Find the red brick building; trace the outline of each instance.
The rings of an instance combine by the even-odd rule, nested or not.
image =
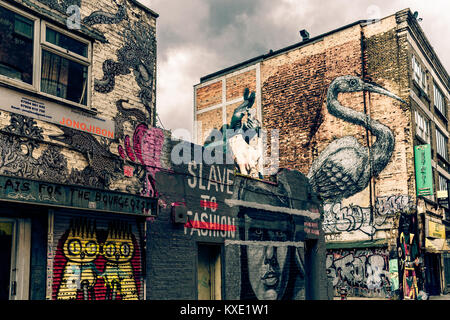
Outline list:
[[[242,93],[246,87],[255,92],[254,114],[265,130],[277,129],[279,133],[279,166],[297,169],[309,177],[312,184],[324,200],[324,229],[327,241],[327,272],[337,295],[340,285],[349,285],[352,295],[367,296],[397,296],[405,298],[422,298],[424,292],[435,294],[446,291],[450,281],[448,271],[448,243],[444,237],[448,223],[447,182],[450,178],[448,171],[448,126],[449,76],[411,11],[406,9],[379,20],[373,21],[359,21],[313,38],[305,38],[299,43],[254,58],[201,78],[200,83],[194,86],[194,112],[196,143],[203,144],[210,130],[229,123],[234,110],[242,101]],[[433,195],[417,196],[414,157],[414,146],[430,144],[432,152]],[[439,232],[432,234],[429,228],[437,228]],[[419,262],[411,267],[413,260]]]

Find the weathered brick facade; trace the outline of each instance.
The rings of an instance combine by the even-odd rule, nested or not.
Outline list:
[[[233,164],[203,164],[206,148],[172,138],[171,133],[156,127],[155,110],[156,48],[155,31],[157,14],[133,0],[118,3],[114,1],[84,1],[20,0],[0,3],[2,20],[9,28],[1,29],[2,34],[15,39],[24,35],[33,42],[33,82],[28,84],[16,77],[19,71],[3,68],[12,59],[0,61],[0,235],[5,243],[12,241],[7,253],[16,260],[1,259],[9,273],[1,273],[0,299],[97,300],[187,299],[328,299],[325,266],[319,262],[325,260],[325,239],[320,227],[322,207],[306,178],[299,171],[286,170],[278,173],[279,183],[256,181],[235,175]],[[256,90],[255,69],[232,77],[222,84],[204,88],[215,93],[199,99],[198,105],[205,120],[230,118],[244,87]],[[64,93],[70,83],[71,72],[66,72],[71,62],[85,67],[87,100],[71,100]],[[86,48],[86,54],[75,52],[69,41],[75,41]],[[51,64],[45,65],[44,50],[57,56]],[[47,39],[47,33],[57,33],[56,39]],[[2,60],[8,51],[0,45]],[[213,105],[227,101],[220,110]],[[48,83],[59,89],[51,92]]]
[[[414,146],[428,142],[417,139],[415,113],[419,107],[431,121],[430,132],[434,133],[436,127],[448,136],[447,115],[438,118],[431,98],[434,84],[444,93],[446,104],[449,97],[448,76],[410,11],[407,9],[377,21],[360,21],[283,49],[253,59],[202,78],[200,84],[194,86],[194,93],[202,88],[202,97],[208,97],[202,85],[214,86],[235,74],[241,76],[244,88],[244,82],[258,84],[255,90],[262,118],[263,129],[279,129],[280,166],[296,169],[309,177],[313,185],[318,186],[320,175],[327,173],[324,164],[341,166],[330,174],[323,188],[334,188],[332,193],[318,190],[324,199],[324,227],[330,256],[328,270],[336,290],[344,282],[365,289],[351,292],[357,295],[389,295],[392,283],[385,285],[382,280],[370,286],[367,278],[355,279],[338,274],[333,262],[341,253],[336,248],[372,248],[383,246],[388,250],[379,255],[384,262],[376,266],[381,271],[375,277],[390,279],[389,259],[393,260],[396,256],[389,256],[389,252],[396,252],[401,237],[399,217],[403,215],[413,218],[418,230],[415,236],[423,253],[425,253],[425,211],[442,222],[444,209],[431,197],[416,197],[416,185],[414,163]],[[388,96],[361,90],[339,93],[338,104],[348,108],[342,111],[332,111],[331,99],[335,93],[328,90],[336,78],[347,75],[378,85],[405,101],[401,102]],[[412,57],[414,53],[425,67],[428,85],[426,94],[421,94],[413,80]],[[352,170],[359,172],[351,179],[361,182],[364,174],[368,175],[367,182],[353,193],[335,182]],[[447,163],[433,151],[435,191],[440,190],[436,183],[439,173],[448,180]],[[205,123],[196,101],[194,108],[195,120],[201,121],[202,131],[207,131],[216,127],[217,118]],[[417,272],[419,290],[424,290],[422,270]],[[367,159],[363,161],[354,152],[356,143]],[[253,80],[247,80],[245,70],[257,70]],[[390,131],[394,142],[391,147],[383,140]],[[438,148],[431,138],[432,150]],[[366,262],[363,268],[375,268]],[[355,265],[360,259],[352,258]],[[228,87],[223,96],[228,96]],[[204,142],[198,137],[197,143]],[[376,256],[374,248],[371,254]]]

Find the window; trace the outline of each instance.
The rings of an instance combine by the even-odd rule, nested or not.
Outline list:
[[[436,130],[436,136],[437,152],[440,156],[446,160],[448,160],[448,141],[447,137],[442,134],[437,128]]]
[[[438,177],[439,175],[439,181],[438,190],[441,191],[447,191],[447,179],[443,176],[439,174]]]
[[[426,80],[426,73],[422,66],[420,64],[414,54],[412,57],[413,78],[419,86],[420,88],[426,92],[427,85]]]
[[[415,113],[416,131],[416,135],[417,135],[424,140],[424,142],[429,143],[430,143],[430,136],[429,123],[416,109]]]
[[[9,5],[0,2],[0,74],[2,81],[10,82],[14,80],[14,84],[49,97],[53,97],[70,104],[85,107],[89,105],[91,57],[90,59],[91,45],[90,41],[81,38],[22,12]]]
[[[28,84],[32,84],[33,80],[34,38],[34,21],[5,8],[0,5],[0,74],[6,77],[22,81]]]
[[[446,110],[446,103],[444,97],[442,93],[439,89],[435,83],[434,86],[434,104],[435,106],[444,117],[447,117]]]
[[[71,101],[79,104],[86,105],[87,103],[88,61],[87,57],[88,53],[88,44],[82,42],[67,36],[64,34],[51,28],[46,24],[44,25],[45,33],[45,41],[42,45],[41,85],[41,91],[45,93]]]

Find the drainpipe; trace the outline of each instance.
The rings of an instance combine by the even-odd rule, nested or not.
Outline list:
[[[368,147],[369,153],[369,164],[370,176],[369,189],[370,211],[370,218],[369,225],[374,224],[374,210],[373,206],[374,184],[373,172],[372,168],[373,158],[371,148],[371,140],[369,136],[370,134],[368,126],[364,126],[366,127],[366,142]],[[365,56],[366,52],[365,37],[362,24],[360,25],[361,29],[361,37],[360,41],[361,53],[361,76],[364,81],[367,76],[366,64],[366,60]],[[366,92],[363,91],[363,96],[364,112],[367,116],[370,111],[368,111]],[[371,234],[371,240],[373,240],[373,234]],[[370,98],[370,92],[369,94],[369,100]]]

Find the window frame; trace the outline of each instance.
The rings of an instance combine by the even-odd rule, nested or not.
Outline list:
[[[437,127],[436,130],[436,153],[442,158],[446,161],[448,161],[448,139],[446,135],[441,132]],[[440,147],[443,147],[444,147],[445,156],[440,153]],[[444,144],[441,146],[441,144],[439,140],[439,135],[442,136]]]
[[[40,78],[38,73],[34,71],[36,66],[40,63],[39,45],[38,41],[40,36],[40,30],[39,26],[40,22],[40,19],[26,12],[21,10],[10,4],[0,1],[0,6],[6,9],[22,16],[34,22],[33,35],[33,68],[32,83],[30,84],[18,79],[11,78],[5,75],[0,74],[0,81],[7,84],[27,90],[36,91],[36,86],[39,82]]]
[[[443,175],[438,172],[438,182],[437,187],[438,185],[438,191],[448,191],[448,179]],[[442,189],[441,189],[444,185],[445,187]]]
[[[447,119],[447,103],[444,95],[442,91],[439,87],[434,81],[433,83],[433,104],[434,106],[445,119]],[[436,93],[440,95],[442,103],[442,106],[443,110],[441,110],[437,104]]]
[[[82,38],[73,34],[46,21],[42,20],[41,23],[39,49],[39,74],[38,89],[39,93],[47,97],[53,98],[72,105],[75,105],[82,108],[90,108],[91,104],[91,90],[92,58],[92,43],[88,40]],[[69,60],[76,62],[87,67],[87,72],[86,95],[87,93],[86,105],[74,102],[70,100],[55,96],[42,91],[41,89],[42,61],[43,50],[45,50]],[[87,44],[87,57],[82,56],[68,50],[46,41],[46,31],[47,27],[63,34],[82,43]]]
[[[422,91],[427,94],[428,83],[427,78],[427,73],[425,68],[420,64],[420,60],[417,58],[415,54],[412,54],[412,69],[413,73],[412,75],[413,79]],[[419,75],[416,71],[420,71],[420,75]]]
[[[6,9],[18,14],[34,22],[33,43],[33,68],[32,85],[18,79],[11,78],[0,74],[0,82],[10,86],[16,87],[49,99],[55,100],[62,103],[88,111],[92,111],[92,74],[93,56],[92,41],[74,34],[45,20],[19,9],[10,4],[0,1],[0,5]],[[42,61],[43,49],[52,53],[75,62],[83,65],[87,67],[86,100],[86,105],[46,93],[41,90]],[[80,42],[87,44],[87,56],[85,57],[46,41],[46,29],[48,26],[52,29]]]
[[[426,143],[431,143],[431,129],[430,120],[420,112],[416,109],[415,111],[414,109],[415,117],[415,132],[416,136],[417,136]],[[425,125],[424,130],[424,131],[420,130],[420,124],[421,124]],[[424,135],[422,135],[422,132],[424,132]]]

